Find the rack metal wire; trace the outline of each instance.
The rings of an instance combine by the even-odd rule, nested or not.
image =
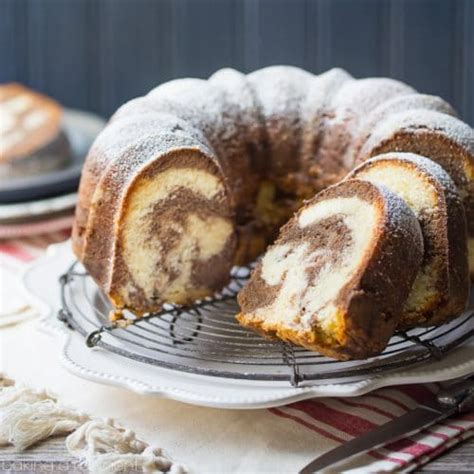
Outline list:
[[[108,316],[111,307],[109,301],[77,261],[60,279],[62,307],[57,317],[84,337],[85,344],[90,348],[97,347],[136,361],[182,372],[256,382],[290,383],[294,387],[304,384],[341,383],[352,382],[434,359],[441,359],[446,353],[470,339],[474,334],[474,311],[469,310],[450,323],[438,327],[420,328],[397,333],[390,341],[385,351],[377,357],[359,361],[337,361],[284,342],[267,340],[239,325],[235,319],[237,311],[236,295],[249,277],[251,267],[236,267],[232,271],[230,284],[214,297],[201,300],[189,306],[165,305],[160,312],[137,318],[130,313],[125,313],[127,324],[110,323]]]

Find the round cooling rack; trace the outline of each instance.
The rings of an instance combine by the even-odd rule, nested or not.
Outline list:
[[[376,357],[359,361],[337,361],[290,344],[265,339],[255,333],[240,326],[234,317],[238,310],[236,295],[247,279],[251,269],[247,267],[233,268],[230,284],[220,293],[211,298],[201,300],[190,306],[167,305],[158,313],[136,318],[131,314],[125,314],[126,322],[110,323],[108,315],[112,308],[108,300],[80,264],[75,262],[61,278],[61,307],[58,318],[83,337],[83,343],[89,347],[99,347],[104,350],[138,362],[185,373],[218,377],[228,380],[244,381],[287,382],[293,386],[355,382],[432,360],[442,359],[448,352],[464,343],[474,335],[474,311],[470,310],[462,314],[455,320],[442,326],[416,329],[397,333],[390,341],[384,352]]]

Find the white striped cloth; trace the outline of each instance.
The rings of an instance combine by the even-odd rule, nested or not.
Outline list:
[[[283,407],[266,410],[268,417],[278,417],[284,424],[297,424],[307,431],[307,436],[314,437],[315,446],[319,445],[324,437],[324,443],[334,447],[375,428],[405,413],[424,400],[433,397],[442,384],[426,384],[422,385],[409,385],[380,389],[367,395],[354,398],[325,398],[299,402]],[[474,413],[469,413],[448,419],[416,434],[385,446],[358,457],[339,467],[338,471],[356,472],[411,471],[426,463],[456,444],[474,435]],[[13,267],[19,268],[43,254],[49,244],[65,240],[69,235],[69,231],[59,231],[39,236],[0,241],[0,266],[2,271],[11,271]]]

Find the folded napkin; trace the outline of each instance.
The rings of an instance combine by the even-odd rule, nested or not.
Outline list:
[[[131,426],[143,440],[150,444],[164,446],[173,458],[190,467],[191,472],[296,472],[318,455],[403,414],[438,391],[442,384],[407,385],[381,389],[364,396],[349,398],[324,398],[294,403],[285,407],[257,410],[220,410],[188,406],[180,403],[139,394],[82,380],[66,372],[60,364],[58,352],[49,335],[39,332],[30,322],[0,331],[0,338],[5,357],[0,370],[22,383],[31,384],[37,389],[47,387],[55,392],[60,401],[91,415],[114,418],[125,426]],[[416,434],[354,459],[337,467],[337,471],[354,472],[412,471],[452,446],[474,435],[474,413],[454,417],[423,430]],[[40,241],[27,239],[0,242],[0,271],[6,270],[10,276],[17,272],[43,252],[48,243],[66,238],[66,232],[41,237]],[[6,305],[7,310],[20,311],[25,304],[16,283],[8,283],[7,291],[9,295],[17,291],[16,304]],[[0,319],[7,314],[2,312]]]
[[[22,451],[52,436],[67,436],[65,443],[68,453],[79,460],[73,467],[79,464],[85,465],[92,471],[100,474],[141,470],[145,472],[166,472],[170,474],[183,474],[187,472],[185,468],[173,462],[160,448],[151,446],[137,438],[134,432],[121,426],[111,419],[94,419],[83,413],[63,405],[53,396],[44,390],[38,391],[25,386],[17,385],[11,380],[0,375],[0,447],[13,445],[17,451]]]

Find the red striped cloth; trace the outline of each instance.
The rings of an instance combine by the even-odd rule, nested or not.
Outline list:
[[[434,396],[442,384],[425,384],[423,385],[407,385],[380,389],[369,394],[353,398],[325,398],[302,401],[284,407],[268,409],[269,413],[280,418],[286,423],[297,423],[310,437],[314,435],[315,445],[323,438],[336,446],[375,428],[405,413],[423,401]],[[431,460],[456,444],[474,435],[474,412],[452,418],[423,430],[416,434],[372,451],[340,465],[340,470],[355,472],[375,472],[399,470],[409,472]],[[50,244],[60,242],[68,238],[71,232],[62,230],[43,235],[12,240],[0,240],[0,254],[21,263],[27,263],[42,255]]]
[[[364,396],[352,398],[323,398],[299,402],[283,407],[268,410],[275,415],[300,425],[314,432],[316,441],[321,436],[334,443],[334,447],[375,428],[402,415],[424,401],[434,396],[442,384],[425,384],[423,385],[407,385],[380,389]],[[377,472],[398,470],[411,471],[431,460],[454,445],[474,435],[474,413],[469,413],[452,418],[423,430],[416,434],[389,444],[341,465],[340,469],[346,471]]]
[[[13,239],[37,235],[46,233],[51,234],[58,233],[59,231],[68,232],[73,222],[73,214],[62,216],[34,222],[26,222],[14,224],[0,224],[0,239]]]
[[[10,240],[6,239],[0,239],[0,254],[4,256],[13,258],[19,262],[28,263],[40,256],[43,255],[49,245],[56,243],[62,242],[69,238],[70,234],[70,229],[66,229],[45,234],[37,235]]]

